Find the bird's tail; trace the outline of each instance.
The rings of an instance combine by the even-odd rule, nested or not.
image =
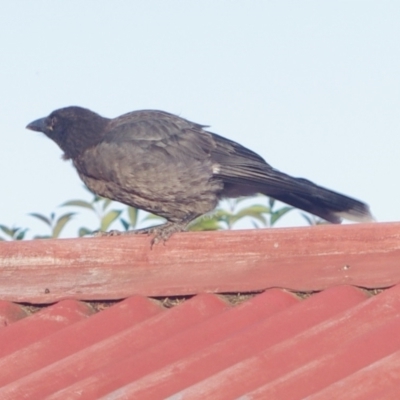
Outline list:
[[[302,178],[295,178],[274,169],[269,166],[261,168],[257,164],[257,168],[245,167],[238,168],[235,166],[224,166],[224,171],[222,171],[223,180],[227,184],[226,188],[235,195],[247,195],[258,192],[320,217],[332,223],[339,223],[344,219],[352,220],[358,222],[370,222],[374,220],[368,205],[360,201],[317,185],[310,181]]]
[[[273,170],[275,185],[268,183],[262,187],[261,193],[269,196],[295,207],[320,217],[332,223],[341,223],[342,219],[346,219],[358,222],[370,222],[375,220],[371,213],[368,205],[360,201],[317,185],[312,182],[302,178],[295,178],[275,170]],[[269,176],[268,182],[271,181]]]

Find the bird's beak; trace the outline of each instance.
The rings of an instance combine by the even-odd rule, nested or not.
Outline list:
[[[44,132],[45,132],[46,128],[46,118],[42,118],[29,123],[26,127],[26,128],[33,131]]]

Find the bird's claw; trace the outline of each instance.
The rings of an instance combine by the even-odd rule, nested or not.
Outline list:
[[[142,234],[153,235],[150,247],[153,248],[153,246],[161,242],[165,245],[165,243],[174,233],[178,232],[185,231],[186,225],[178,223],[168,222],[157,226],[146,228],[128,231],[124,231],[112,230],[107,232],[103,231],[97,231],[93,233],[93,237],[114,236],[133,235]]]

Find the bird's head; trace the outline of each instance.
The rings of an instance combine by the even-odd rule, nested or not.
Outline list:
[[[71,106],[53,111],[49,116],[36,120],[28,124],[25,128],[35,131],[41,132],[58,144],[65,154],[65,158],[75,158],[85,150],[99,143],[104,137],[109,119],[103,117],[85,108],[75,106]]]

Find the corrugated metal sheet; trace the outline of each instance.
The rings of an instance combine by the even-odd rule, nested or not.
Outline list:
[[[95,314],[87,304],[71,300],[62,301],[25,318],[19,319],[0,329],[0,399],[234,399],[375,399],[398,398],[400,383],[400,284],[372,297],[365,291],[349,286],[338,286],[302,299],[289,292],[277,289],[268,290],[232,307],[223,297],[211,294],[200,294],[169,309],[164,308],[161,303],[141,296],[131,297]],[[15,313],[19,307],[9,303],[10,314]]]

